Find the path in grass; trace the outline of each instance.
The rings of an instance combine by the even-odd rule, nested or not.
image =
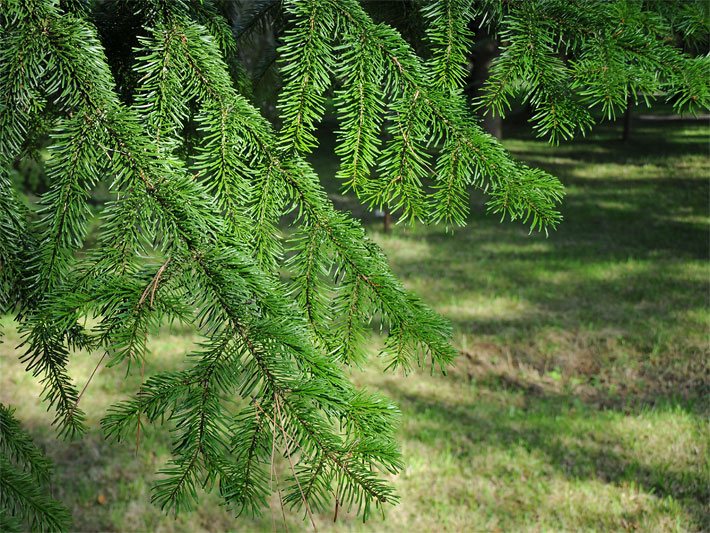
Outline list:
[[[567,185],[563,226],[547,239],[483,215],[482,201],[473,200],[470,226],[446,234],[442,228],[398,227],[389,235],[380,234],[380,223],[370,219],[367,225],[406,284],[453,321],[461,355],[448,376],[380,374],[377,362],[353,378],[392,396],[403,409],[402,440],[407,468],[395,481],[403,502],[389,511],[386,522],[376,519],[364,526],[340,512],[337,530],[409,531],[634,529],[667,531],[710,530],[710,414],[708,218],[708,126],[678,122],[641,124],[627,146],[610,138],[618,133],[602,129],[588,140],[553,148],[535,140],[513,139],[504,143],[518,157],[557,174]],[[56,443],[45,424],[51,417],[39,406],[21,402],[18,411],[58,464],[54,492],[73,508],[76,530],[214,531],[272,529],[272,516],[234,521],[213,496],[206,497],[197,512],[174,519],[164,517],[148,503],[150,480],[168,455],[169,438],[160,427],[147,431],[136,458],[131,445],[107,445],[96,429],[78,443]],[[106,370],[99,373],[82,401],[94,423],[108,404],[136,390],[138,377]],[[18,404],[17,398],[40,389],[22,370],[11,347],[17,336],[10,326],[1,354],[0,401]],[[152,339],[147,373],[178,365],[195,340],[188,332],[163,332]],[[76,357],[72,369],[82,385],[99,356],[87,354]],[[325,176],[334,174],[334,159],[321,156],[316,162]],[[299,516],[289,515],[290,531],[306,528]],[[333,195],[339,204],[361,214],[351,199]],[[323,531],[333,530],[331,513],[319,516]],[[275,503],[276,527],[281,530],[280,511]]]

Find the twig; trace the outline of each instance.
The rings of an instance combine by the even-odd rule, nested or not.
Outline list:
[[[262,414],[268,418],[268,419],[274,426],[279,428],[296,446],[300,448],[300,444],[296,441],[294,437],[289,434],[281,425],[277,424],[276,420],[270,415],[265,411],[263,409],[258,403],[259,402],[254,401],[253,404]]]
[[[274,463],[275,440],[273,435],[272,437],[272,448],[271,471],[276,480],[277,487],[277,491],[279,495],[279,501],[285,528],[287,533],[288,533],[288,526],[286,521],[285,512],[283,504],[283,499],[280,487],[280,483]],[[276,428],[280,429],[282,433],[298,446],[301,447],[290,434],[280,425],[276,421],[276,419],[271,416],[259,405],[257,401],[254,401],[253,404],[269,421],[273,426],[273,433],[276,434]],[[287,448],[288,450],[288,443]]]
[[[290,466],[303,501],[314,530],[317,532],[317,528],[312,514],[299,480],[298,479],[292,459],[288,441],[285,440],[286,449],[286,453]],[[277,395],[274,395],[274,402],[280,419],[282,424],[284,423],[280,408],[279,400]],[[285,438],[286,440],[286,434],[283,427],[279,426]]]
[[[275,449],[275,439],[272,433],[272,449],[271,453],[270,476],[270,490],[273,495],[273,480],[275,467],[274,463]],[[276,523],[273,509],[271,509],[272,529],[276,533]],[[274,428],[274,434],[276,429]]]
[[[140,438],[141,420],[142,410],[139,409],[138,414],[137,420],[136,439],[135,452],[133,453],[137,456],[139,449]],[[141,387],[144,382],[145,360],[144,356],[141,360]]]
[[[105,358],[108,352],[104,350],[104,353],[98,362],[78,396],[76,401],[69,414],[70,417],[77,408],[80,401],[89,384],[90,384],[100,365]]]
[[[285,529],[286,533],[290,532],[288,526],[286,519],[285,512],[278,474],[274,462],[275,440],[275,435],[272,435],[272,461],[271,465],[272,469],[272,473],[276,480],[277,489],[282,516]],[[273,429],[273,433],[276,434],[276,423],[272,419]],[[274,530],[275,528],[275,522],[274,524]]]
[[[270,483],[273,491],[273,478],[275,477],[277,486],[277,490],[284,524],[286,532],[288,533],[288,526],[286,520],[285,513],[278,475],[274,462],[275,452],[275,435],[277,426],[283,433],[285,430],[279,426],[273,418],[260,407],[256,401],[252,403],[271,423],[273,427],[271,460],[270,479]],[[275,521],[272,510],[272,522],[273,528],[275,531]]]
[[[139,298],[138,306],[142,306],[149,293],[150,297],[149,303],[151,308],[153,307],[154,298],[161,276],[162,278],[163,273],[170,262],[172,258],[168,258],[162,266],[160,267],[151,281],[146,287],[142,294],[140,300]]]

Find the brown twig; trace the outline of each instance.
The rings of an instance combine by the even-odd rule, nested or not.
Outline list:
[[[292,459],[289,445],[287,439],[285,440],[286,454],[289,461],[290,467],[302,498],[308,515],[314,530],[317,532],[317,528],[312,514],[299,480],[298,479]],[[279,426],[285,438],[286,439],[286,432],[282,426],[284,422],[280,407],[278,396],[274,394],[274,402],[282,425]]]
[[[136,435],[136,439],[135,450],[134,454],[137,456],[139,449],[140,438],[141,428],[141,419],[142,411],[139,409],[138,413]],[[144,356],[141,360],[141,387],[144,382],[145,360]]]
[[[275,418],[273,418],[265,411],[263,409],[258,403],[259,402],[254,401],[253,404],[264,416],[266,416],[269,421],[277,427],[298,447],[301,445],[296,441],[294,437],[287,432],[285,432],[285,428],[277,424]]]
[[[273,428],[272,443],[271,466],[271,474],[272,480],[275,476],[280,508],[286,533],[290,532],[289,531],[286,519],[279,479],[274,461],[275,455],[275,440],[276,426],[275,421],[272,420]],[[272,522],[274,531],[276,531],[275,519],[272,511]],[[272,493],[273,491],[273,484],[272,486]],[[268,415],[266,415],[269,419]]]
[[[108,352],[104,350],[104,353],[98,362],[78,396],[76,401],[69,414],[71,416],[77,408],[80,401],[89,384],[90,384],[100,365],[105,358]]]
[[[272,433],[272,446],[270,464],[270,490],[273,495],[273,482],[275,466],[274,464],[275,450],[275,440]],[[276,523],[273,509],[271,509],[272,529],[276,533]],[[274,430],[275,433],[275,427]]]
[[[271,477],[270,482],[273,492],[273,478],[275,477],[277,486],[277,490],[285,529],[287,533],[288,533],[288,526],[286,521],[285,512],[283,504],[283,499],[280,487],[280,483],[274,462],[275,452],[275,436],[277,426],[285,434],[285,430],[277,424],[275,420],[267,413],[263,410],[256,400],[253,404],[269,421],[273,427],[272,443],[271,466],[270,473]],[[275,523],[272,511],[273,530],[275,530]],[[289,434],[289,438],[294,439]]]
[[[149,303],[151,308],[153,307],[154,297],[157,290],[158,284],[164,272],[171,260],[169,257],[161,267],[160,267],[151,281],[146,287],[141,296],[138,303],[139,306],[142,306],[149,293],[150,297]]]

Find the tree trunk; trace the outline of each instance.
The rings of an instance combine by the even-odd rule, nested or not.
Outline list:
[[[474,96],[478,95],[489,76],[490,68],[494,60],[500,55],[500,51],[497,40],[493,37],[488,36],[480,40],[478,45],[473,53],[473,67],[471,73],[471,82],[469,86]],[[499,116],[493,116],[489,110],[481,110],[482,118],[482,127],[489,133],[499,139],[502,138],[502,118]]]
[[[486,131],[498,139],[502,139],[502,118],[499,116],[493,116],[492,113],[488,113],[483,117],[482,126]]]
[[[627,103],[623,119],[623,127],[622,139],[625,143],[630,140],[631,129],[632,123],[632,110],[633,104],[630,98],[627,101]]]

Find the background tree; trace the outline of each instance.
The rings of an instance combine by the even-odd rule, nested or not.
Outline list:
[[[615,119],[635,104],[669,101],[677,111],[694,113],[708,108],[707,55],[710,42],[710,7],[702,0],[643,1],[639,0],[571,2],[557,0],[481,1],[462,0],[438,3],[458,20],[458,26],[444,27],[445,31],[453,30],[463,42],[459,62],[466,77],[465,92],[476,103],[486,129],[497,137],[500,132],[500,119],[513,107],[532,110],[531,121],[540,135],[556,142],[586,131],[599,119]],[[409,0],[373,1],[362,3],[375,20],[394,25],[420,56],[431,57],[431,39],[437,39],[428,23],[426,6],[433,3]],[[260,2],[261,9],[251,11],[231,10],[231,18],[236,26],[268,28],[269,41],[276,42],[284,29],[282,16],[278,0]],[[553,116],[542,108],[555,101],[556,122],[544,127],[538,123],[545,116]],[[696,60],[693,66],[685,60],[690,58]],[[499,57],[505,49],[511,52]],[[493,78],[488,79],[491,66]],[[546,71],[546,79],[539,78]]]
[[[514,2],[484,2],[483,17],[492,27],[502,44],[500,56],[494,60],[490,75],[476,105],[487,113],[503,116],[510,107],[513,98],[520,98],[532,108],[531,122],[536,133],[554,143],[588,131],[595,121],[594,111],[599,110],[601,118],[614,119],[639,101],[648,104],[660,97],[672,103],[677,112],[696,112],[710,107],[708,45],[710,34],[710,9],[705,1],[576,1],[538,0]]]
[[[15,313],[23,334],[27,369],[43,381],[43,398],[54,411],[60,436],[73,437],[83,433],[82,394],[67,372],[67,361],[78,348],[103,352],[99,364],[134,371],[146,356],[146,337],[158,324],[175,320],[191,324],[205,337],[202,347],[187,358],[184,369],[150,375],[133,397],[112,407],[102,422],[107,437],[119,440],[140,432],[146,422],[166,422],[174,434],[173,456],[154,488],[153,499],[163,510],[179,512],[194,505],[197,487],[216,488],[236,513],[259,513],[273,490],[307,514],[330,505],[356,509],[365,519],[374,508],[398,499],[382,474],[398,472],[402,465],[395,437],[398,409],[384,397],[353,387],[343,368],[364,363],[363,341],[374,318],[387,338],[381,355],[393,369],[427,364],[443,370],[454,358],[450,325],[404,288],[356,220],[334,208],[305,157],[317,146],[316,130],[331,95],[337,109],[339,180],[370,208],[387,208],[406,220],[463,224],[468,214],[468,189],[473,186],[488,193],[488,211],[545,231],[558,225],[562,186],[553,176],[513,161],[497,141],[483,131],[471,113],[462,89],[471,37],[468,26],[480,6],[464,2],[430,2],[421,8],[427,55],[423,59],[395,28],[376,20],[355,0],[293,0],[277,15],[273,3],[253,3],[235,34],[245,40],[267,15],[282,25],[277,63],[282,84],[276,106],[280,128],[276,131],[249,100],[250,74],[244,70],[226,4],[194,1],[103,2],[99,3],[3,0],[0,57],[0,213],[1,295],[4,309]],[[557,105],[576,101],[550,79],[562,69],[545,47],[540,55],[525,55],[509,71],[538,77],[533,93],[541,132],[556,138],[569,130],[573,114],[560,115]],[[13,183],[17,161],[42,135],[48,139],[47,189],[29,210]],[[678,76],[670,87],[681,105],[702,102],[699,61],[673,51]],[[110,192],[95,244],[86,243],[91,192],[102,186]],[[273,484],[276,454],[286,457],[292,475]],[[512,89],[503,84],[499,93],[490,92],[490,105],[502,110]],[[619,99],[627,86],[589,84]],[[278,224],[285,214],[293,213],[290,230],[281,232]],[[642,61],[637,71],[650,76],[658,65]]]

